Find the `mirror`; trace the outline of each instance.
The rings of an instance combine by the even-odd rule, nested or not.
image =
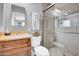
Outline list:
[[[14,5],[12,5],[12,15],[11,26],[23,26],[21,27],[25,26],[25,8]]]

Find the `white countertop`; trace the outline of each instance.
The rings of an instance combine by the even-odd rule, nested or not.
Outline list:
[[[29,34],[20,34],[18,35],[14,35],[6,36],[10,39],[13,40],[25,38],[31,38],[31,35]]]
[[[0,41],[4,41],[15,40],[26,38],[30,38],[33,37],[29,34],[19,34],[17,35],[10,35],[4,36],[0,36]]]

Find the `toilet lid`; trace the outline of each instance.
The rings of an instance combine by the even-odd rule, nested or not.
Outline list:
[[[35,52],[36,52],[42,55],[49,55],[49,53],[48,49],[42,46],[37,46],[39,47],[35,47]]]

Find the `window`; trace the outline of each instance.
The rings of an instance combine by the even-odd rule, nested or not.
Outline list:
[[[64,20],[63,23],[63,27],[70,27],[70,20]]]
[[[71,26],[70,21],[71,20],[62,20],[60,24],[59,22],[59,27],[70,27]]]

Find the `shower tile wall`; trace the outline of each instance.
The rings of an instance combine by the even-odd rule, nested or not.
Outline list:
[[[76,17],[76,18],[72,17],[70,20],[71,20],[72,23],[72,26],[68,28],[59,28],[60,27],[56,28],[56,30],[59,30],[54,33],[56,34],[57,42],[63,44],[65,47],[64,49],[66,51],[66,53],[69,53],[76,56],[79,56],[79,30],[78,30],[79,29],[79,25],[78,24],[79,24],[79,18]],[[59,9],[59,10],[68,10],[68,11],[71,10],[73,12],[73,11],[78,11],[77,13],[79,13],[79,3],[69,3],[64,5],[64,3],[62,4],[63,7],[60,8],[60,7],[58,8],[59,5],[61,5],[60,3],[58,4],[57,9]],[[76,21],[77,23],[75,23]],[[56,25],[58,25],[56,24]],[[75,26],[75,25],[77,25]],[[64,5],[64,6],[63,5]],[[69,33],[70,32],[70,33]]]
[[[48,9],[50,10],[45,11],[43,15],[44,15],[44,46],[48,48],[50,48],[54,46],[53,43],[55,39],[55,35],[54,28],[55,30],[54,22],[55,24],[53,17],[52,13],[51,13],[53,9],[53,8]]]

